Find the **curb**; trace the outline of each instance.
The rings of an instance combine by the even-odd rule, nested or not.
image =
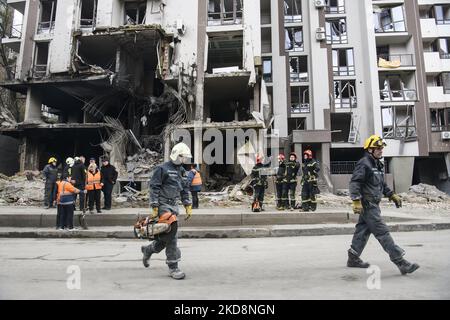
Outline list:
[[[339,235],[349,235],[354,233],[354,225],[332,226],[311,226],[307,227],[303,226],[275,225],[273,226],[260,227],[216,228],[212,229],[198,228],[180,228],[179,233],[179,238],[190,239],[203,239],[244,238],[279,237],[310,236]],[[0,230],[0,238],[82,238],[105,239],[135,239],[132,231],[121,230],[117,231],[111,230],[77,230],[73,231],[41,230],[20,230],[20,228],[14,228],[14,230]],[[450,223],[413,223],[411,224],[389,224],[389,228],[391,232],[438,231],[450,229]]]

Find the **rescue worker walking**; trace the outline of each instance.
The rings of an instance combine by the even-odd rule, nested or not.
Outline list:
[[[191,168],[191,169],[188,175],[187,182],[188,180],[188,186],[190,187],[190,191],[192,196],[192,208],[194,209],[198,209],[199,207],[199,203],[198,194],[201,190],[202,186],[202,181],[200,173],[197,166],[193,164],[192,163]]]
[[[44,204],[46,208],[54,208],[54,204],[56,197],[57,186],[56,184],[58,177],[57,158],[52,157],[48,160],[48,164],[44,167],[43,172],[44,177],[45,175],[45,185]]]
[[[353,212],[360,215],[348,254],[347,267],[367,268],[371,265],[362,261],[360,257],[364,249],[371,234],[373,234],[383,248],[389,255],[391,260],[399,269],[402,275],[413,272],[419,268],[418,264],[412,264],[403,258],[405,251],[396,245],[389,232],[388,228],[382,219],[379,204],[383,196],[388,197],[390,201],[394,202],[397,208],[401,207],[402,203],[401,198],[392,191],[387,185],[384,180],[384,165],[380,160],[382,157],[383,149],[387,144],[377,135],[373,135],[365,141],[364,148],[367,151],[363,158],[358,161],[354,170],[349,186],[350,195],[353,203],[352,206]]]
[[[289,161],[286,164],[286,180],[284,192],[285,196],[285,206],[287,210],[289,207],[292,212],[295,208],[296,203],[295,196],[296,198],[297,176],[300,168],[300,164],[297,160],[297,156],[293,151],[290,155]]]
[[[286,173],[286,165],[285,158],[284,154],[279,154],[278,157],[278,166],[276,176],[275,184],[276,188],[277,210],[284,210],[285,208],[285,204],[288,200],[285,196]]]
[[[264,211],[263,205],[265,189],[268,189],[267,175],[263,173],[263,169],[270,166],[270,162],[264,165],[262,162],[262,157],[256,154],[256,163],[252,170],[251,175],[252,180],[250,185],[254,188],[253,197],[254,197],[252,205],[252,211],[255,212]]]
[[[104,157],[102,161],[101,173],[102,181],[103,185],[102,190],[104,194],[104,205],[103,209],[107,210],[111,210],[112,199],[111,197],[113,188],[116,182],[118,175],[118,173],[115,167],[109,163],[109,158]]]
[[[58,189],[57,198],[57,207],[58,205],[57,213],[57,222],[56,222],[58,230],[68,230],[70,231],[74,229],[73,225],[74,207],[74,198],[75,194],[81,193],[86,193],[87,190],[81,191],[73,186],[70,181],[70,177],[66,177],[65,179],[61,178],[61,180],[57,182]]]
[[[313,158],[313,154],[311,150],[305,150],[303,154],[304,160],[302,164],[302,189],[301,193],[302,201],[302,206],[301,210],[306,212],[312,210],[310,211],[315,211],[317,207],[316,195],[319,193],[318,184],[318,173],[320,170],[318,162]]]
[[[143,264],[147,269],[152,254],[160,252],[166,248],[166,263],[169,268],[169,276],[178,280],[185,278],[185,273],[178,268],[178,263],[181,257],[181,253],[177,245],[177,230],[178,228],[177,217],[179,213],[177,201],[180,197],[186,211],[186,220],[190,218],[192,214],[192,206],[189,194],[189,187],[187,183],[187,174],[182,165],[186,163],[192,157],[191,152],[188,146],[182,142],[175,145],[172,150],[170,156],[170,161],[164,163],[158,166],[153,170],[152,177],[149,184],[150,192],[150,205],[152,208],[152,219],[158,219],[158,223],[166,223],[170,225],[169,230],[165,233],[156,235],[154,240],[150,245],[140,247],[143,254]]]
[[[101,206],[100,202],[101,196],[101,190],[103,185],[101,182],[101,174],[97,167],[95,163],[91,163],[88,168],[87,177],[86,189],[87,191],[89,211],[92,215],[94,213],[93,208],[94,210],[94,201],[95,203],[97,213],[101,213]]]

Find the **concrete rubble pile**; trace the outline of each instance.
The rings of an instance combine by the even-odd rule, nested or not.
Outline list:
[[[152,170],[158,165],[164,162],[163,155],[157,152],[153,151],[149,149],[142,149],[141,151],[131,156],[128,156],[126,160],[126,167],[127,175],[130,180],[134,180],[138,181],[143,180],[148,181],[150,178]]]
[[[407,202],[415,204],[426,204],[431,203],[440,204],[438,203],[445,204],[450,204],[450,196],[436,188],[435,186],[421,183],[420,184],[411,186],[407,193],[401,193],[400,196]]]
[[[4,175],[0,174],[0,205],[39,205],[43,203],[44,193],[44,187],[45,183],[39,171],[25,171],[12,177],[8,177]]]

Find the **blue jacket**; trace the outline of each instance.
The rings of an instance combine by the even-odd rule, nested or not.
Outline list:
[[[191,205],[192,203],[190,197],[189,187],[187,183],[187,174],[185,169],[180,165],[176,165],[170,161],[157,166],[153,171],[149,185],[150,191],[150,207],[159,207],[159,212],[171,211],[175,214],[178,214],[178,204],[177,202],[181,197],[182,205]]]
[[[364,157],[358,161],[354,170],[352,176],[349,186],[350,195],[352,200],[360,199],[370,201],[378,204],[381,200],[383,196],[389,197],[394,193],[387,185],[384,179],[384,166],[382,162],[374,158],[368,152]]]

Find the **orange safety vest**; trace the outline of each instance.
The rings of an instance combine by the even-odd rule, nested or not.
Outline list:
[[[87,174],[87,181],[86,190],[90,191],[93,190],[100,190],[102,189],[101,182],[101,175],[100,171],[98,171],[94,174],[91,174],[93,173],[89,171]]]
[[[195,172],[195,175],[191,183],[191,186],[197,186],[202,185],[202,180],[200,174],[200,172],[194,169],[193,169],[190,171]]]
[[[73,204],[73,195],[78,191],[70,182],[64,181],[58,181],[57,184],[58,189],[57,194],[57,204],[65,204],[63,205]]]

